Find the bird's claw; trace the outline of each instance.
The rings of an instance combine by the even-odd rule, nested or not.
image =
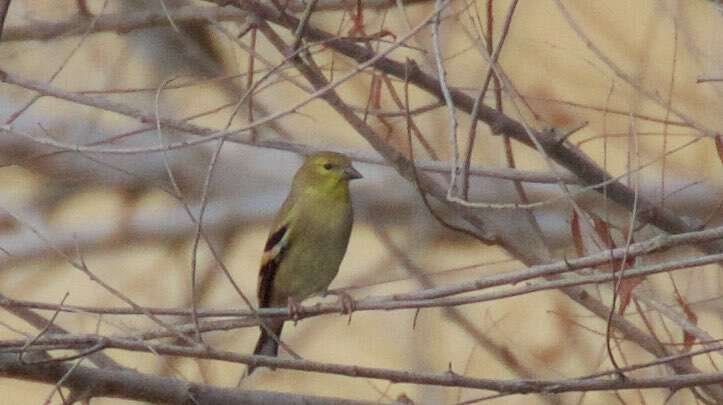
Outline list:
[[[295,326],[300,319],[303,312],[303,308],[301,304],[293,297],[289,297],[287,301],[288,309]]]
[[[337,305],[339,308],[340,314],[349,315],[347,324],[351,324],[352,315],[356,307],[355,301],[351,295],[342,290],[338,290],[336,291],[325,291],[323,296],[330,295],[336,295],[338,298]]]

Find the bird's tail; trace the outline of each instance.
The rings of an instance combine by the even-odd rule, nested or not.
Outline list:
[[[254,350],[253,355],[260,355],[276,357],[278,353],[278,349],[279,345],[270,332],[271,332],[275,335],[277,339],[280,338],[283,326],[283,321],[271,320],[265,321],[266,328],[261,327],[261,334]],[[249,366],[247,375],[251,375],[256,368],[255,366]]]

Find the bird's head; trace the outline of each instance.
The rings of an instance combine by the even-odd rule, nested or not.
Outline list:
[[[294,187],[301,187],[307,191],[311,191],[323,193],[333,193],[336,191],[344,191],[348,190],[348,183],[350,180],[362,178],[362,175],[353,167],[350,159],[346,156],[342,154],[334,152],[318,152],[306,157],[294,180]]]

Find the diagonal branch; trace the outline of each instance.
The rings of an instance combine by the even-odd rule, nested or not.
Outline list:
[[[594,189],[601,193],[605,192],[609,198],[631,211],[636,200],[635,191],[618,181],[612,181],[612,176],[600,167],[582,151],[572,145],[560,142],[553,133],[542,131],[532,131],[532,134],[542,146],[545,152],[556,162],[574,173],[587,185],[604,183],[608,185]],[[410,71],[405,64],[386,57],[381,57],[373,63],[373,67],[385,73],[403,80],[407,77],[411,83],[443,100],[443,91],[437,78],[417,68]],[[637,202],[639,211],[638,218],[642,223],[650,223],[664,231],[672,234],[694,231],[695,227],[682,219],[669,209],[658,206],[646,199],[640,197]],[[309,24],[304,33],[305,40],[322,42],[328,47],[360,63],[367,62],[378,56],[374,52],[347,39],[338,37]],[[487,124],[494,133],[503,133],[529,147],[534,147],[525,127],[518,121],[488,106],[480,105],[477,118]],[[245,11],[252,12],[263,19],[293,31],[298,24],[298,19],[292,16],[283,14],[271,7],[256,1],[233,3]],[[452,102],[459,110],[471,113],[474,109],[475,99],[459,90],[449,89]],[[709,253],[723,251],[723,242],[713,242],[700,246]],[[228,1],[210,0],[220,5],[226,5]]]

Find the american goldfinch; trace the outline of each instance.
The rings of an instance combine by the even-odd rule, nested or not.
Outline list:
[[[326,290],[337,274],[347,248],[353,221],[353,213],[349,190],[349,181],[363,177],[352,165],[350,159],[344,155],[332,152],[318,152],[307,157],[295,176],[288,196],[275,218],[266,243],[261,261],[257,294],[260,308],[287,306]],[[261,334],[253,354],[276,356],[278,352],[278,344],[269,331],[279,338],[283,327],[283,320],[268,319],[264,320],[267,329],[261,326]],[[254,372],[254,367],[249,367],[248,374]]]

